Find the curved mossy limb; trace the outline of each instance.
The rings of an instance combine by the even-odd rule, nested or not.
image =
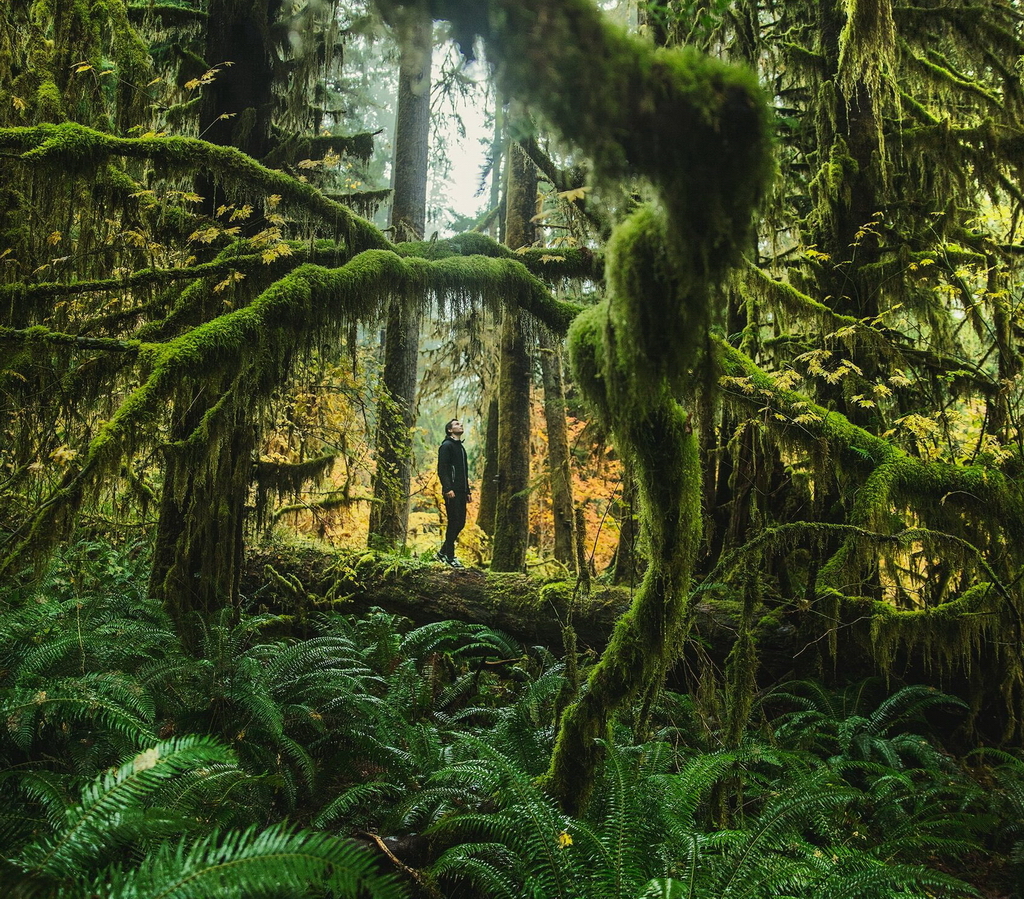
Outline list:
[[[602,743],[615,711],[661,681],[680,650],[686,627],[688,586],[701,534],[701,470],[697,444],[685,410],[663,391],[660,402],[647,412],[619,425],[615,433],[617,447],[635,459],[643,518],[643,537],[650,564],[628,612],[618,621],[608,647],[590,676],[585,694],[564,713],[546,782],[547,789],[568,813],[574,814],[586,803],[602,753]]]
[[[599,178],[646,177],[657,190],[659,204],[642,208],[618,228],[608,249],[609,297],[572,323],[569,351],[575,379],[615,437],[620,453],[635,463],[644,533],[652,561],[632,608],[621,621],[581,700],[565,712],[546,782],[565,810],[577,810],[593,783],[601,743],[614,712],[626,701],[643,693],[665,674],[687,617],[686,593],[700,532],[701,477],[696,442],[675,393],[692,382],[715,284],[738,260],[751,235],[752,215],[772,172],[770,110],[753,74],[694,52],[657,49],[608,22],[591,0],[432,0],[433,15],[452,20],[457,41],[466,51],[482,35],[502,93],[528,102],[593,159]],[[378,0],[386,14],[401,4]]]
[[[853,423],[841,413],[811,402],[806,396],[780,384],[776,377],[758,367],[750,358],[721,339],[716,343],[732,401],[759,412],[762,420],[786,442],[827,461],[828,468],[845,485],[856,492],[849,524],[871,530],[892,531],[894,509],[912,509],[921,522],[932,529],[943,530],[979,545],[1005,546],[1008,534],[1024,532],[1024,495],[1018,485],[998,469],[979,464],[961,465],[916,457]],[[834,559],[831,566],[836,578],[842,578],[844,565],[857,557],[851,552],[848,558]]]
[[[761,198],[772,169],[770,112],[754,74],[691,50],[659,49],[610,22],[591,0],[488,0],[431,0],[434,17],[451,20],[465,49],[477,34],[484,39],[502,94],[526,100],[593,160],[599,176],[607,179],[641,175],[657,185],[667,208],[672,236],[699,258],[708,280],[718,279],[736,260],[737,229],[750,233],[751,211]],[[385,12],[399,5],[392,0],[378,0]]]
[[[314,187],[283,173],[267,168],[233,147],[219,146],[196,138],[176,137],[121,138],[73,123],[0,129],[0,149],[19,152],[21,161],[59,168],[63,174],[92,171],[111,157],[147,159],[167,173],[205,171],[218,178],[234,183],[250,193],[281,196],[285,204],[302,209],[318,218],[356,251],[391,246],[383,234],[370,222],[356,215],[344,206],[328,199]]]
[[[602,280],[604,273],[604,261],[601,255],[585,247],[567,248],[520,248],[514,251],[484,233],[469,231],[445,239],[405,242],[394,245],[395,251],[404,256],[414,256],[434,260],[454,256],[478,255],[491,257],[516,259],[525,265],[531,273],[547,281],[574,278],[596,281]]]

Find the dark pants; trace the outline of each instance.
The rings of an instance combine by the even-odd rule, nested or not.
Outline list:
[[[466,524],[467,498],[456,495],[454,498],[445,498],[445,503],[447,522],[445,541],[440,551],[443,556],[454,557],[456,540]]]

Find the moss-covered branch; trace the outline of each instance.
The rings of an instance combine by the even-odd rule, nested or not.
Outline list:
[[[312,481],[317,481],[323,478],[337,458],[333,453],[302,462],[276,462],[261,460],[256,464],[256,480],[261,490],[277,492],[282,495],[299,490],[304,485]]]
[[[168,284],[187,280],[224,275],[232,272],[258,268],[266,264],[260,254],[247,254],[176,268],[142,268],[122,277],[64,282],[45,282],[33,284],[20,283],[0,285],[0,302],[15,300],[30,303],[37,300],[109,291],[126,291],[152,285]]]
[[[688,417],[672,396],[674,389],[691,384],[715,283],[736,262],[751,233],[752,212],[764,193],[772,166],[767,106],[753,75],[696,53],[657,50],[609,23],[589,0],[491,0],[433,0],[433,14],[452,20],[459,45],[469,47],[477,34],[484,38],[502,94],[530,103],[591,157],[601,178],[646,177],[658,192],[660,204],[642,208],[616,229],[608,253],[608,296],[575,320],[568,339],[576,382],[615,436],[621,452],[636,462],[644,529],[652,561],[632,609],[620,622],[583,698],[564,713],[546,784],[565,810],[579,809],[593,783],[600,750],[599,742],[618,707],[658,681],[678,648],[688,615],[687,588],[701,526],[699,460]],[[400,4],[379,0],[386,14]]]
[[[262,162],[266,166],[274,168],[296,164],[301,161],[308,159],[318,160],[331,153],[353,157],[364,162],[368,161],[373,154],[374,134],[366,132],[348,136],[320,135],[315,136],[291,135],[281,138],[272,151]]]
[[[290,176],[263,166],[235,148],[211,144],[195,138],[165,137],[121,138],[73,123],[0,129],[0,150],[15,151],[23,162],[55,167],[71,172],[93,170],[111,157],[146,159],[163,168],[166,173],[205,171],[236,185],[249,194],[260,192],[265,196],[280,195],[285,203],[315,216],[336,234],[343,238],[354,251],[389,246],[387,239],[372,223],[356,215],[344,206],[327,199],[319,190]]]
[[[760,368],[747,356],[720,338],[716,342],[722,369],[727,379],[726,388],[733,400],[761,413],[768,425],[779,430],[786,441],[826,455],[862,476],[888,465],[901,472],[895,482],[922,496],[945,496],[946,503],[983,503],[998,514],[1010,514],[1024,525],[1024,508],[1020,504],[1019,489],[998,470],[979,465],[966,466],[926,460],[910,455],[891,442],[852,423],[842,414],[815,404],[801,393],[779,386],[776,377]]]
[[[602,256],[586,248],[570,248],[556,249],[538,248],[514,251],[496,241],[488,235],[471,230],[448,239],[402,243],[395,246],[396,252],[404,256],[414,256],[434,260],[456,256],[474,255],[515,260],[521,263],[532,273],[546,282],[555,282],[567,279],[581,279],[600,283],[604,276],[604,260]]]
[[[206,21],[208,17],[207,11],[172,3],[131,2],[127,4],[127,11],[133,21],[144,22],[150,18],[156,18],[166,25],[185,25],[197,21]]]
[[[851,423],[844,415],[814,404],[797,392],[780,387],[773,376],[761,370],[754,362],[724,341],[719,341],[720,358],[726,375],[726,388],[734,402],[744,405],[790,446],[798,446],[824,462],[854,496],[849,524],[874,531],[888,532],[906,517],[986,548],[987,558],[1001,558],[1002,569],[1021,564],[1019,548],[1007,535],[1024,532],[1024,498],[1019,485],[996,469],[977,464],[960,465],[913,456],[891,442]],[[845,583],[861,560],[853,541],[848,539],[820,571],[819,590],[828,592]]]
[[[43,326],[35,326],[24,329],[14,329],[0,326],[0,343],[25,343],[38,342],[80,350],[98,350],[121,353],[137,354],[142,346],[137,340],[121,340],[110,338],[89,338],[53,331]]]

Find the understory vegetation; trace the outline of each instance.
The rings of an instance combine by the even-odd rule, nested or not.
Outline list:
[[[298,621],[263,612],[209,622],[196,656],[185,652],[163,608],[145,595],[146,554],[101,543],[76,544],[0,620],[0,846],[0,879],[8,897],[361,896],[608,897],[952,897],[1013,895],[1024,869],[1024,763],[1016,753],[975,750],[959,756],[943,738],[963,716],[963,701],[930,688],[867,681],[833,692],[810,680],[783,684],[758,695],[738,741],[726,735],[716,692],[684,694],[665,687],[645,709],[625,708],[615,721],[593,798],[581,816],[568,816],[537,786],[551,756],[557,713],[579,681],[567,660],[479,625],[444,621],[417,627],[382,611],[359,617],[336,612]]]

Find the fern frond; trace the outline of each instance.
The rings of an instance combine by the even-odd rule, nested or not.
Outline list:
[[[191,846],[185,840],[175,845],[165,845],[133,868],[109,870],[98,877],[92,885],[93,894],[112,899],[205,899],[242,896],[275,899],[283,894],[299,896],[330,890],[339,899],[366,897],[370,899],[399,899],[401,892],[392,880],[373,871],[373,857],[354,844],[328,834],[295,830],[280,824],[266,829],[212,834]]]
[[[943,693],[934,688],[922,685],[912,685],[903,688],[885,699],[871,715],[866,725],[867,732],[874,734],[885,734],[897,726],[919,721],[926,710],[939,706],[967,709],[969,705],[960,698]]]
[[[854,791],[829,782],[819,775],[807,779],[796,787],[771,799],[752,826],[746,840],[722,886],[722,896],[744,892],[742,885],[750,877],[758,878],[762,886],[768,878],[781,886],[785,878],[794,875],[788,865],[782,865],[774,849],[791,841],[793,829],[815,813],[834,815],[838,808],[847,804],[856,797]],[[770,872],[765,866],[770,859],[777,869]]]
[[[537,895],[565,897],[573,894],[573,866],[578,863],[576,855],[560,844],[558,835],[566,833],[571,823],[557,808],[549,797],[541,792],[533,780],[506,757],[480,740],[465,737],[460,746],[465,751],[470,751],[481,757],[461,761],[439,772],[432,780],[449,783],[453,779],[476,791],[476,796],[491,796],[499,807],[497,812],[488,814],[471,812],[442,819],[431,831],[441,833],[485,833],[506,846],[524,868],[524,875]]]
[[[168,810],[180,816],[186,816],[209,825],[244,827],[264,819],[271,806],[272,791],[280,785],[280,778],[274,775],[254,775],[242,770],[236,763],[211,761],[195,769],[186,771],[159,787],[153,794],[152,804]]]
[[[131,677],[115,673],[95,673],[76,678],[63,678],[47,682],[45,689],[23,688],[10,691],[0,699],[0,713],[6,721],[10,737],[19,749],[28,752],[44,727],[50,726],[59,732],[74,732],[75,726],[84,726],[94,733],[98,730],[118,739],[128,746],[140,746],[152,737],[154,710],[152,697]]]
[[[515,859],[505,846],[499,843],[465,843],[446,851],[432,867],[432,873],[439,878],[449,878],[456,882],[463,881],[470,883],[484,895],[501,899],[524,899],[522,880],[514,876]]]
[[[504,634],[481,624],[472,624],[455,620],[446,620],[426,624],[411,631],[404,636],[399,645],[400,652],[405,656],[419,660],[436,653],[445,653],[457,658],[517,658],[523,654],[522,646]]]
[[[815,885],[814,897],[822,899],[875,899],[879,897],[914,897],[918,899],[931,899],[935,897],[948,897],[962,899],[979,895],[977,891],[959,879],[926,867],[884,863],[860,853],[844,853],[838,857],[830,875]]]
[[[637,899],[689,899],[689,895],[685,884],[672,878],[657,878],[649,881],[639,895]]]
[[[312,822],[315,827],[322,828],[353,816],[358,809],[373,806],[378,809],[391,804],[403,794],[399,785],[386,781],[375,781],[355,785],[344,790],[332,800],[314,816]]]
[[[185,771],[211,762],[229,762],[231,753],[210,737],[189,736],[163,742],[133,757],[114,771],[89,784],[83,791],[79,803],[67,809],[65,825],[53,835],[23,849],[16,860],[25,871],[60,878],[71,877],[94,866],[97,858],[120,838],[117,825],[127,813],[144,808],[159,785]]]

